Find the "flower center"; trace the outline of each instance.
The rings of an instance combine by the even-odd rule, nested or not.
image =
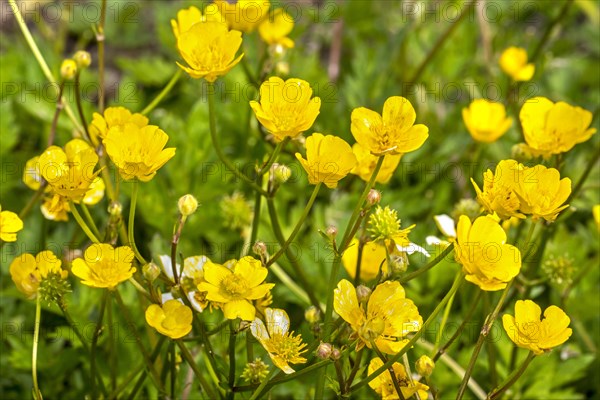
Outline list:
[[[248,289],[247,283],[243,278],[235,274],[231,274],[223,279],[221,283],[223,290],[231,296],[234,297],[242,296]]]

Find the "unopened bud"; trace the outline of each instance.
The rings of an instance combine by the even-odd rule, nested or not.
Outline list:
[[[276,63],[275,68],[277,75],[287,76],[290,72],[290,67],[288,62],[284,61],[280,61]]]
[[[267,253],[267,247],[265,243],[261,241],[257,241],[253,246],[252,249],[254,253],[262,257],[263,255],[264,257]]]
[[[372,291],[371,289],[364,285],[359,285],[356,289],[356,293],[359,303],[366,303],[371,295]]]
[[[391,262],[390,269],[392,273],[393,274],[397,274],[406,272],[408,265],[409,264],[407,255],[404,252],[400,254],[389,257]]]
[[[76,63],[78,68],[83,69],[87,68],[91,63],[91,56],[89,52],[85,51],[78,51],[74,54],[73,58]]]
[[[379,190],[371,189],[368,194],[367,197],[367,203],[371,206],[378,204],[381,200],[381,192],[377,191]]]
[[[332,355],[333,347],[330,343],[321,342],[316,351],[316,356],[321,359],[327,359]]]
[[[188,217],[196,211],[198,206],[198,202],[194,196],[190,194],[186,194],[179,199],[178,203],[178,207],[180,214],[184,217]]]
[[[285,165],[281,164],[273,164],[272,169],[273,177],[276,182],[276,183],[281,184],[285,183],[289,179],[291,175],[291,171],[290,168]]]
[[[73,80],[77,72],[77,63],[72,59],[65,59],[62,63],[60,70],[61,75],[63,79],[68,80]]]
[[[109,214],[113,217],[120,217],[122,213],[122,206],[120,202],[116,201],[112,201],[109,205],[108,210]]]
[[[160,274],[160,269],[154,262],[150,262],[142,267],[142,271],[143,275],[149,282],[153,282]]]
[[[333,348],[332,352],[331,350],[331,356],[330,354],[331,359],[335,361],[340,359],[342,354],[341,353],[340,349],[336,348]]]
[[[318,322],[319,322],[321,316],[320,313],[319,309],[314,306],[312,306],[305,310],[305,318],[310,324],[314,324]]]
[[[326,230],[325,232],[327,237],[331,240],[334,240],[336,237],[338,233],[338,230],[336,226],[330,225]]]
[[[416,362],[416,370],[421,376],[425,377],[429,377],[432,373],[434,369],[435,365],[435,363],[431,358],[426,355],[422,355]]]

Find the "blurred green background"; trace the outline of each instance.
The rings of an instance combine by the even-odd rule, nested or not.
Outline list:
[[[432,216],[452,212],[459,199],[475,197],[468,178],[481,182],[483,170],[511,154],[511,147],[521,140],[516,122],[499,142],[482,146],[480,162],[471,165],[474,145],[462,121],[461,111],[474,97],[505,101],[509,82],[496,63],[503,48],[521,45],[532,55],[547,27],[557,18],[565,1],[482,1],[448,34],[458,11],[466,8],[462,1],[399,1],[383,0],[312,1],[279,2],[297,21],[292,36],[297,46],[271,65],[276,74],[308,80],[323,104],[312,131],[339,135],[351,143],[350,114],[353,108],[363,106],[380,111],[387,96],[402,95],[410,99],[417,111],[417,122],[428,125],[431,136],[421,149],[404,157],[390,184],[381,187],[384,204],[397,209],[404,226],[417,223],[410,240],[423,245],[427,235],[438,234]],[[203,83],[185,76],[149,116],[151,122],[170,134],[169,146],[177,146],[177,154],[152,181],[141,186],[136,231],[137,244],[144,256],[166,255],[177,213],[176,200],[185,193],[193,193],[202,205],[186,225],[179,250],[186,256],[203,254],[218,262],[239,257],[254,195],[222,167],[213,151],[208,131],[208,110]],[[599,259],[599,234],[592,220],[591,207],[600,202],[599,170],[597,164],[566,218],[555,227],[557,233],[538,262],[537,277],[545,277],[543,267],[553,257],[567,256],[572,262],[572,276],[590,264],[594,266],[572,293],[566,307],[574,334],[563,348],[535,360],[512,393],[513,398],[561,399],[600,398],[597,350],[600,336]],[[0,136],[1,178],[0,201],[3,210],[19,211],[34,193],[20,181],[26,160],[44,151],[57,99],[21,34],[6,1],[2,1]],[[106,28],[107,64],[107,103],[140,111],[155,97],[174,74],[179,60],[169,20],[181,9],[200,1],[109,1]],[[553,31],[536,61],[536,72],[531,82],[521,85],[517,104],[534,95],[575,104],[594,113],[593,127],[598,128],[600,64],[600,15],[597,1],[574,1]],[[50,248],[65,259],[86,244],[86,238],[72,219],[68,223],[45,221],[36,205],[16,243],[2,247],[0,312],[2,323],[0,398],[21,399],[30,396],[31,340],[35,307],[15,289],[7,269],[15,255]],[[95,62],[82,75],[84,108],[89,120],[96,109],[97,82],[96,45],[92,25],[97,22],[100,2],[67,2],[21,1],[20,7],[49,66],[57,76],[62,59],[81,49],[90,51]],[[273,147],[262,139],[248,103],[258,95],[239,65],[218,83],[218,132],[226,153],[248,173]],[[84,367],[87,359],[78,342],[70,337],[67,323],[55,306],[45,307],[38,370],[45,398],[80,399],[89,387]],[[322,190],[310,220],[297,240],[303,267],[323,302],[332,254],[317,231],[332,224],[343,228],[364,184],[355,176],[348,176],[336,191]],[[290,150],[280,161],[292,167],[293,175],[277,194],[277,204],[286,237],[301,214],[310,193],[305,175]],[[406,287],[425,319],[450,286],[457,265],[449,260]],[[84,288],[72,278],[74,289],[70,301],[71,312],[90,336],[97,313],[99,290]],[[288,310],[293,326],[309,343],[314,338],[302,316],[307,305],[281,284],[274,289],[274,306]],[[600,134],[567,153],[562,174],[576,182],[600,145]],[[140,361],[124,323],[118,334],[118,374],[122,377]],[[482,320],[476,320],[449,352],[459,364],[466,366]],[[454,396],[460,380],[446,365],[440,363],[431,379],[444,399]],[[564,285],[547,279],[533,289],[534,300],[542,305],[559,304]],[[498,353],[498,374],[506,377],[512,344],[497,323],[495,346]],[[308,376],[274,388],[275,397],[302,398],[314,377]],[[477,288],[465,285],[457,298],[449,322],[458,324]],[[244,54],[250,66],[256,68],[263,47],[255,33],[244,36]],[[410,80],[436,42],[444,35],[449,36],[413,85]],[[487,390],[489,370],[486,354],[481,355],[473,377]],[[64,145],[71,137],[73,126],[64,114],[60,117],[56,144]],[[139,330],[148,330],[142,317],[144,307],[132,289],[125,298],[138,315]],[[258,238],[272,246],[276,243],[267,216],[263,211]],[[93,211],[98,221],[106,221],[106,198]],[[223,199],[236,193],[245,197],[234,206]],[[124,184],[120,200],[127,211],[129,188]],[[217,352],[227,348],[225,336],[217,338]],[[101,369],[108,373],[108,352],[102,354]],[[65,96],[74,107],[73,87],[68,86]],[[414,256],[410,269],[427,262]],[[357,397],[375,396],[367,387]],[[518,105],[508,111],[517,121]],[[154,396],[150,384],[143,396]],[[430,342],[436,332],[425,335]],[[210,317],[219,322],[219,312]],[[425,352],[418,346],[414,354]]]

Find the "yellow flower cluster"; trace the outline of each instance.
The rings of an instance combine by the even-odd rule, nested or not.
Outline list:
[[[23,254],[12,261],[9,269],[11,277],[18,290],[22,292],[27,298],[32,299],[36,297],[42,281],[47,279],[54,275],[59,279],[64,280],[68,277],[68,271],[62,269],[61,266],[62,263],[52,251],[45,250],[39,253],[35,256],[28,254]]]
[[[516,247],[506,243],[507,239],[506,233],[497,220],[491,216],[478,217],[472,224],[468,217],[463,215],[459,220],[457,228],[457,237],[455,243],[455,258],[463,266],[463,270],[466,275],[466,280],[478,285],[482,290],[493,291],[505,288],[508,282],[518,274],[521,268],[521,253]]]
[[[392,367],[396,379],[400,387],[402,398],[408,399],[415,395],[420,399],[427,399],[429,387],[409,377],[404,366],[401,363],[395,362]],[[389,370],[379,375],[369,382],[369,386],[383,399],[390,400],[394,400],[399,399],[390,371]],[[383,366],[383,361],[379,358],[374,358],[369,362],[368,373],[370,375]]]
[[[483,192],[472,178],[478,201],[489,213],[495,213],[502,219],[508,219],[512,217],[523,218],[527,215],[531,215],[534,220],[542,218],[548,221],[554,221],[560,212],[569,206],[564,204],[571,194],[571,181],[568,177],[561,179],[559,171],[553,168],[548,168],[540,164],[533,167],[527,167],[514,160],[500,160],[494,172],[488,169],[484,174]]]
[[[269,272],[260,261],[248,256],[231,263],[231,268],[208,261],[203,265],[204,281],[198,284],[198,291],[207,293],[206,298],[222,308],[225,318],[230,319],[240,318],[245,321],[254,321],[256,309],[252,302],[266,296],[274,284],[263,283]]]
[[[75,276],[79,277],[84,285],[100,288],[114,289],[118,284],[131,278],[136,269],[132,264],[134,258],[134,254],[130,247],[125,246],[114,248],[109,244],[93,244],[85,250],[84,258],[78,258],[73,261],[72,272]]]
[[[261,344],[267,352],[275,365],[288,375],[295,371],[289,364],[294,364],[305,363],[307,360],[300,355],[305,351],[306,344],[302,343],[301,336],[294,336],[293,332],[289,332],[290,322],[289,317],[285,310],[279,309],[265,308],[265,322],[257,318],[251,323],[250,328],[252,334]]]
[[[13,242],[17,240],[17,233],[23,229],[23,222],[16,213],[9,211],[3,211],[0,205],[0,240],[4,242]]]
[[[568,327],[570,323],[570,319],[563,310],[556,306],[550,306],[544,312],[544,318],[540,320],[542,314],[540,306],[530,300],[518,300],[515,305],[515,315],[504,315],[502,319],[504,328],[512,341],[518,346],[530,350],[536,355],[540,355],[565,342],[572,335],[572,329]]]
[[[418,331],[423,322],[417,308],[412,301],[406,298],[404,288],[396,281],[386,281],[376,287],[371,294],[365,307],[359,303],[355,287],[348,281],[344,279],[339,282],[334,292],[334,311],[348,323],[359,340],[357,350],[366,346],[371,349],[374,344],[380,352],[394,354],[400,351],[408,341],[405,337],[410,333]]]

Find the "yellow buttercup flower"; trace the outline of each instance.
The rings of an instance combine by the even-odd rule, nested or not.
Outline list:
[[[340,281],[334,292],[334,308],[337,314],[349,324],[359,340],[357,350],[365,346],[371,348],[373,342],[382,353],[394,354],[401,350],[408,341],[405,337],[410,333],[418,331],[423,322],[417,308],[411,300],[405,298],[405,292],[402,286],[396,281],[387,281],[377,286],[369,298],[366,308],[359,303],[355,287],[346,279]]]
[[[132,264],[135,255],[129,246],[123,246],[115,248],[109,244],[93,244],[85,250],[84,257],[75,259],[72,264],[72,273],[81,279],[81,282],[85,285],[93,287],[114,289],[118,284],[131,278],[136,269]]]
[[[294,48],[294,41],[287,37],[294,28],[294,18],[286,12],[283,8],[279,8],[270,13],[269,17],[262,22],[258,27],[259,36],[269,45],[280,45],[286,48]]]
[[[298,152],[295,155],[307,173],[310,184],[324,183],[329,188],[336,188],[339,181],[345,177],[352,169],[356,164],[356,159],[349,145],[342,139],[338,137],[330,135],[325,136],[320,133],[315,133],[306,139],[306,160]]]
[[[527,63],[528,59],[526,50],[523,48],[513,46],[505,49],[501,55],[499,62],[500,66],[504,72],[508,75],[515,81],[529,81],[533,76],[535,72],[535,65],[531,63]]]
[[[147,182],[153,178],[158,170],[175,155],[176,148],[163,149],[169,138],[167,134],[156,126],[149,125],[141,128],[134,124],[128,123],[123,126],[112,127],[103,141],[107,153],[113,162],[117,167],[122,178],[126,180],[130,180],[136,178],[143,182]]]
[[[319,113],[321,102],[319,96],[311,99],[313,92],[308,82],[300,79],[289,79],[285,81],[278,77],[271,77],[260,86],[260,102],[250,101],[251,106],[259,122],[274,136],[277,141],[281,141],[286,137],[294,138],[311,127]]]
[[[356,141],[375,155],[385,154],[402,154],[414,151],[421,147],[428,137],[428,128],[422,124],[414,125],[416,118],[416,113],[410,101],[403,97],[395,96],[387,99],[383,108],[383,116],[369,109],[362,107],[354,109],[351,116],[351,130]]]
[[[369,241],[364,244],[362,251],[360,277],[362,281],[369,281],[377,277],[381,268],[383,276],[387,276],[388,268],[386,258],[387,256],[385,247],[381,244],[375,241]],[[342,257],[342,261],[345,268],[350,277],[354,278],[356,274],[356,266],[358,258],[358,246],[359,240],[354,238]]]
[[[368,182],[372,175],[376,167],[376,165],[379,157],[373,156],[369,150],[358,143],[355,143],[352,148],[354,154],[357,159],[357,165],[352,169],[351,173],[357,175],[364,181]],[[376,182],[384,184],[388,183],[396,169],[401,159],[401,154],[396,155],[386,155],[379,172],[376,178]]]
[[[596,128],[589,128],[593,117],[591,112],[579,107],[575,107],[563,102],[554,103],[545,97],[536,97],[526,101],[521,110],[519,116],[523,129],[525,140],[534,155],[540,154],[547,158],[552,155],[566,152],[572,149],[575,145],[587,141],[596,132]]]
[[[3,211],[0,204],[0,239],[4,242],[13,242],[17,240],[17,233],[23,229],[23,222],[16,213],[9,211]]]
[[[462,112],[463,120],[469,132],[475,141],[490,143],[494,142],[504,135],[513,123],[512,118],[507,117],[505,107],[502,103],[494,102],[484,99],[477,99],[472,102],[468,108],[463,108]]]
[[[206,6],[203,12],[194,6],[184,9],[179,10],[177,14],[177,20],[173,19],[171,21],[171,25],[174,34],[177,40],[180,36],[180,35],[187,31],[195,24],[199,22],[204,22],[208,21],[217,22],[225,24],[226,23],[219,11],[217,5],[213,3]]]
[[[154,328],[160,333],[173,339],[178,339],[187,335],[192,329],[192,323],[193,317],[192,310],[177,300],[172,299],[165,302],[162,306],[155,304],[150,305],[146,310],[145,315],[146,320],[149,325]]]
[[[593,217],[597,227],[600,232],[600,204],[597,204],[593,206],[592,211]]]
[[[490,213],[495,213],[502,219],[508,219],[512,217],[526,218],[519,210],[521,206],[520,200],[516,193],[517,188],[522,178],[523,171],[526,167],[514,160],[502,160],[497,165],[494,173],[489,169],[484,173],[483,186],[483,192],[471,177],[471,181],[477,194],[477,199],[484,209]]]
[[[28,254],[23,254],[13,260],[9,268],[12,279],[18,289],[30,299],[35,298],[43,280],[49,279],[54,276],[60,280],[66,279],[68,275],[68,271],[62,269],[60,260],[56,257],[52,251],[42,251],[35,256]]]
[[[426,385],[411,379],[407,374],[405,368],[401,363],[396,362],[391,365],[398,382],[404,399],[408,399],[417,393],[418,399],[427,399],[429,387]],[[395,400],[399,399],[390,371],[388,370],[379,375],[369,382],[369,386],[384,400]],[[368,367],[368,374],[370,375],[383,366],[383,361],[378,357],[371,360]]]
[[[565,342],[572,335],[572,329],[568,327],[570,323],[570,319],[561,308],[554,306],[547,307],[544,313],[544,318],[540,320],[542,314],[540,306],[530,300],[518,300],[515,305],[515,316],[504,314],[502,320],[504,328],[511,340],[519,347],[531,350],[536,355],[540,355]]]
[[[54,221],[68,221],[68,213],[71,212],[68,200],[64,197],[51,192],[47,195],[46,195],[40,209],[44,217],[49,220]]]
[[[189,66],[189,68],[177,62],[177,65],[190,75],[193,78],[198,79],[203,78],[209,82],[214,82],[219,76],[223,76],[239,63],[243,56],[243,54],[236,58],[235,56],[242,43],[242,35],[240,31],[234,30],[229,30],[226,25],[219,22],[210,21],[196,23],[178,37],[177,46],[179,53]]]
[[[294,370],[289,364],[295,364],[304,363],[308,360],[300,355],[305,351],[306,344],[302,342],[301,335],[294,336],[294,332],[289,332],[290,322],[288,315],[284,310],[280,309],[265,308],[265,323],[256,317],[250,326],[251,334],[258,340],[268,353],[273,363],[285,373],[290,375]]]
[[[519,273],[521,266],[521,253],[516,247],[506,243],[507,239],[506,233],[495,218],[489,215],[478,217],[472,224],[468,217],[463,215],[459,220],[457,228],[457,237],[455,243],[455,258],[461,264],[466,275],[466,280],[475,284],[485,291],[493,291],[504,289],[511,280]]]
[[[67,143],[64,150],[57,146],[51,146],[39,157],[39,167],[43,178],[47,181],[53,192],[77,203],[80,202],[89,190],[91,185],[95,181],[99,171],[93,172],[98,161],[98,157],[94,149],[86,142],[80,139],[73,139]]]
[[[268,271],[259,260],[247,256],[234,262],[231,268],[207,261],[203,267],[205,281],[198,283],[199,292],[207,292],[206,298],[212,302],[220,303],[226,319],[240,318],[246,321],[253,321],[255,317],[255,308],[251,301],[263,298],[275,284],[263,283],[267,275]]]
[[[119,106],[120,107],[110,107],[105,110],[103,114],[93,113],[93,119],[88,129],[93,143],[97,146],[101,140],[105,138],[109,130],[114,127],[121,127],[129,123],[133,124],[141,128],[149,124],[149,119],[140,113],[133,113],[127,109]]]
[[[570,205],[562,205],[567,200],[571,193],[571,180],[567,178],[560,179],[560,175],[559,171],[553,168],[548,168],[542,165],[537,165],[523,170],[522,177],[516,190],[517,195],[520,200],[520,210],[525,214],[531,214],[533,221],[542,218],[548,221],[554,221],[559,213]]]
[[[221,14],[225,19],[231,29],[234,29],[249,33],[256,29],[268,15],[270,4],[269,0],[238,0],[233,2],[226,0],[214,0]]]

